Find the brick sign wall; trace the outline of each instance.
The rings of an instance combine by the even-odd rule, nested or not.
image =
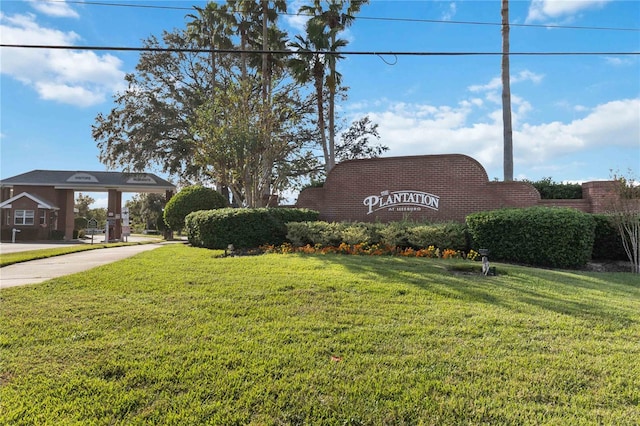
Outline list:
[[[323,187],[306,189],[299,196],[296,206],[318,210],[323,221],[345,221],[386,222],[406,219],[436,221],[463,221],[469,213],[508,207],[528,207],[541,205],[540,195],[532,185],[522,182],[490,182],[485,170],[479,162],[465,155],[453,154],[405,157],[395,157],[348,161],[338,164],[329,174]],[[590,211],[590,203],[581,201],[571,206]]]

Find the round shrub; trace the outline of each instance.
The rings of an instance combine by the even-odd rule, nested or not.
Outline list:
[[[541,266],[573,268],[583,266],[590,260],[593,247],[595,231],[595,220],[592,215],[568,208],[548,208],[535,207],[520,209],[506,209],[476,213],[467,216],[466,222],[476,250],[482,248],[490,250],[490,258],[494,259]]]
[[[195,211],[219,209],[227,206],[227,202],[223,196],[214,190],[201,186],[191,186],[183,189],[171,198],[167,203],[164,210],[164,221],[169,228],[175,231],[181,230],[185,225],[185,219],[187,215]]]

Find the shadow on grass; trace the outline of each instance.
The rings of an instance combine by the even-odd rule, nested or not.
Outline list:
[[[637,313],[640,308],[640,280],[638,276],[630,273],[592,273],[550,270],[498,264],[499,275],[494,277],[473,273],[459,273],[447,270],[455,261],[397,257],[375,257],[328,255],[316,257],[324,262],[341,265],[350,271],[372,280],[406,284],[411,285],[440,297],[460,300],[471,303],[484,303],[515,311],[521,311],[527,306],[591,321],[604,321],[609,327],[618,328],[630,326],[637,322]],[[611,300],[620,300],[616,305]]]

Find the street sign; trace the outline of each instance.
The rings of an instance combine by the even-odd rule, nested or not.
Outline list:
[[[101,229],[98,228],[98,224],[97,219],[93,218],[88,220],[86,228],[86,233],[90,235],[94,235],[100,233],[101,233]]]
[[[97,219],[93,218],[92,218],[87,221],[86,233],[91,236],[91,244],[93,244],[93,236],[101,232],[100,228],[99,230],[98,228],[98,224]]]

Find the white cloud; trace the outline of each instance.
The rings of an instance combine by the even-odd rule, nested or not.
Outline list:
[[[448,21],[452,19],[455,15],[457,10],[456,3],[454,2],[450,2],[447,9],[442,15],[442,20]]]
[[[84,107],[101,103],[112,93],[124,88],[124,73],[121,69],[123,64],[120,59],[110,54],[98,55],[91,51],[79,51],[55,49],[2,48],[2,67],[1,72],[35,89],[42,99],[50,100]],[[0,29],[4,43],[9,44],[74,45],[81,37],[73,31],[66,32],[55,29],[42,27],[37,23],[34,14],[8,16],[0,15]]]
[[[543,21],[547,21],[551,19],[565,18],[570,18],[574,15],[583,10],[598,8],[613,0],[532,0],[530,5],[526,22]]]
[[[481,111],[482,103],[471,99],[460,103],[455,107],[399,103],[390,103],[383,112],[366,112],[375,123],[379,123],[380,142],[390,147],[389,156],[459,153],[466,154],[480,161],[487,169],[502,167],[502,109],[494,109],[482,118],[475,118]],[[640,98],[611,101],[592,108],[581,118],[565,123],[558,121],[533,125],[523,122],[524,115],[533,107],[526,99],[514,97],[514,161],[520,167],[528,167],[540,169],[554,166],[552,161],[564,155],[612,146],[624,148],[636,148],[640,139]]]
[[[64,1],[59,1],[53,2],[45,0],[30,0],[30,3],[33,8],[42,13],[51,16],[57,17],[61,17],[80,18],[77,12],[71,8],[71,6]]]
[[[635,63],[637,59],[636,59],[632,57],[605,57],[605,60],[607,64],[615,66],[622,66],[631,65]]]
[[[291,27],[300,32],[304,32],[306,24],[309,18],[308,16],[304,15],[292,15],[298,13],[301,6],[308,5],[311,3],[309,1],[301,0],[292,0],[287,6],[287,10],[291,13],[284,17],[284,21]]]
[[[87,88],[79,86],[72,86],[65,84],[55,83],[37,82],[36,87],[37,91],[42,99],[49,100],[85,107],[97,104],[103,102],[105,98],[105,92],[98,90],[91,90]]]
[[[510,76],[510,83],[513,84],[529,81],[537,84],[541,82],[545,75],[535,73],[528,70],[524,70]],[[502,81],[501,77],[494,77],[487,83],[483,85],[472,85],[467,88],[472,92],[477,92],[490,91],[501,90],[502,86]]]

